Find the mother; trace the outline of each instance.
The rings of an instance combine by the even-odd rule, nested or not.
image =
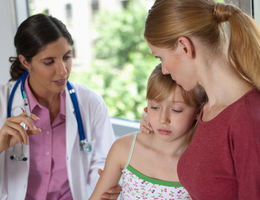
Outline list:
[[[254,20],[235,6],[216,3],[212,0],[156,0],[148,15],[144,35],[153,54],[161,60],[163,73],[170,74],[174,80],[186,90],[190,90],[199,85],[204,88],[208,96],[208,101],[203,108],[195,135],[190,145],[179,161],[178,170],[180,181],[190,194],[193,200],[248,199],[260,199],[260,193],[260,75],[260,32]]]

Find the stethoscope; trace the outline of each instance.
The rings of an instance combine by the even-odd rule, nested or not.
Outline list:
[[[67,86],[72,102],[75,112],[78,128],[79,135],[80,139],[80,150],[86,153],[91,153],[92,149],[92,143],[95,141],[88,141],[85,136],[85,132],[83,126],[82,120],[79,108],[77,97],[74,89],[70,83],[71,82],[67,81]],[[8,111],[7,116],[11,118],[11,112],[12,104],[15,92],[19,84],[20,83],[21,83],[21,87],[20,88],[21,92],[24,102],[24,107],[28,106],[28,100],[26,97],[24,90],[24,84],[26,79],[28,75],[28,72],[25,72],[16,82],[10,94],[10,96],[8,102]],[[22,154],[17,156],[14,152],[14,148],[12,154],[10,157],[11,160],[23,161],[27,161],[27,157],[24,155],[23,150],[23,144],[22,147]]]

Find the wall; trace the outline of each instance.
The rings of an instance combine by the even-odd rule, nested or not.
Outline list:
[[[255,0],[254,3],[254,16],[256,20],[258,23],[259,25],[260,23],[260,1],[259,0]]]
[[[0,13],[0,22],[1,26],[0,33],[0,45],[1,43],[0,50],[0,84],[3,84],[7,82],[10,78],[9,72],[10,64],[8,60],[10,56],[16,56],[16,54],[13,42],[15,33],[17,28],[17,25],[21,23],[28,15],[27,11],[27,7],[26,0],[1,0]]]
[[[13,40],[16,28],[15,11],[14,13],[15,7],[13,1],[9,0],[3,0],[1,1],[0,12],[0,23],[2,28],[0,30],[0,39],[1,43],[0,54],[0,84],[7,82],[10,77],[9,74],[9,70],[10,64],[8,60],[9,56],[15,56],[15,50],[13,46]]]

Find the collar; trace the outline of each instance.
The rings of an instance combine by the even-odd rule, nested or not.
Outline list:
[[[34,109],[38,107],[38,108],[43,109],[44,107],[38,101],[34,95],[31,90],[28,81],[28,77],[29,77],[28,75],[25,81],[24,89],[29,102],[29,106],[32,113]],[[66,113],[65,105],[66,99],[66,93],[64,89],[60,94],[60,112],[61,116],[65,119]]]

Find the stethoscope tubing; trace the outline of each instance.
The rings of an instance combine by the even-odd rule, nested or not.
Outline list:
[[[67,87],[69,91],[70,95],[75,111],[78,127],[79,137],[80,137],[80,141],[82,141],[86,139],[85,136],[83,125],[82,119],[81,117],[80,110],[78,104],[78,102],[75,91],[71,85],[69,81],[67,81]]]
[[[20,89],[21,89],[21,93],[23,96],[23,89],[26,78],[28,76],[28,72],[25,72],[16,82],[10,94],[8,102],[7,113],[7,117],[11,117],[11,114],[12,104],[15,92],[20,82],[22,82]]]

